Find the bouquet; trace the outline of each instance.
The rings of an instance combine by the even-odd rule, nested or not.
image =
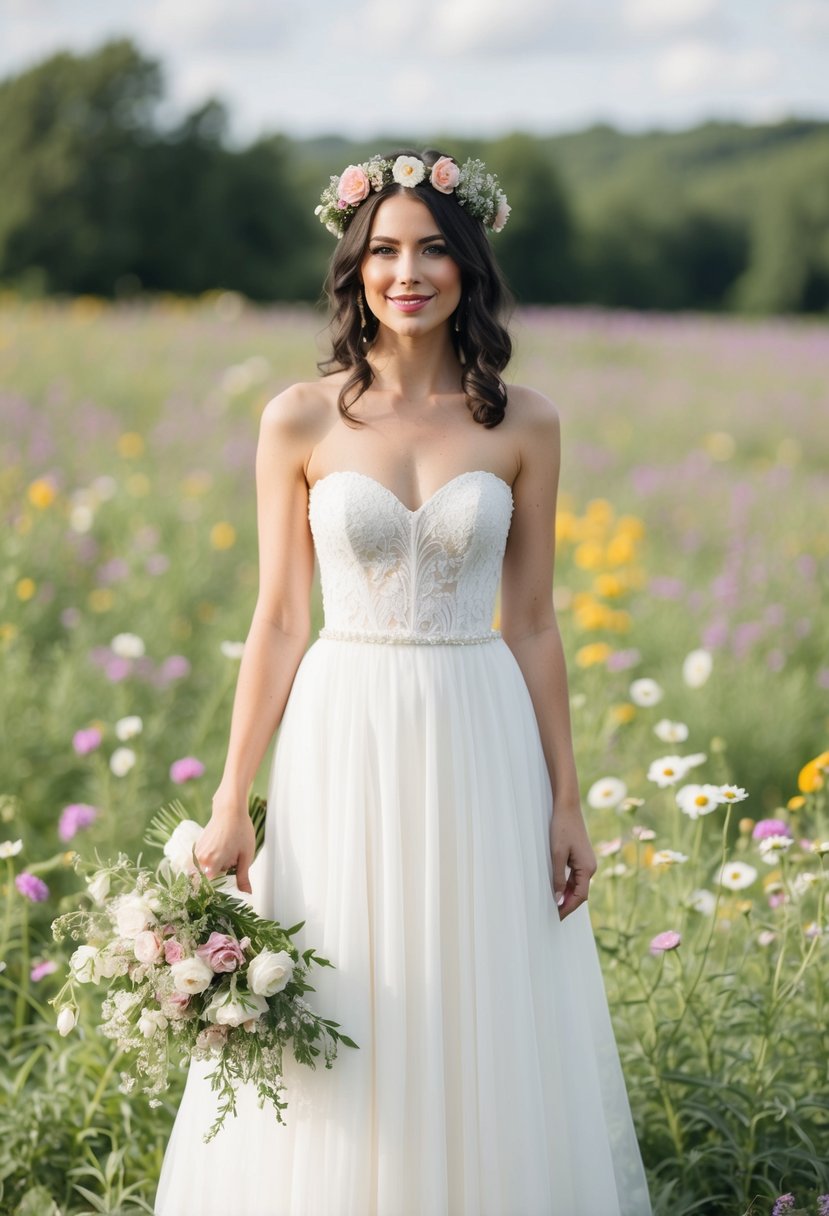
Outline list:
[[[177,800],[157,813],[145,835],[146,844],[163,848],[163,859],[152,870],[122,854],[109,863],[74,860],[75,871],[87,875],[86,906],[58,917],[51,923],[54,939],[82,941],[69,960],[69,978],[50,1003],[58,1008],[57,1027],[62,1036],[71,1033],[79,1018],[76,984],[92,983],[106,988],[100,1031],[126,1053],[136,1053],[133,1070],[121,1072],[121,1092],[130,1093],[141,1076],[152,1106],[161,1105],[156,1095],[168,1088],[172,1057],[217,1060],[208,1078],[219,1095],[217,1117],[203,1139],[208,1142],[218,1133],[228,1114],[236,1114],[236,1082],[254,1082],[260,1109],[270,1100],[280,1123],[284,1109],[283,1052],[289,1041],[296,1060],[313,1068],[320,1053],[330,1069],[340,1043],[357,1047],[336,1022],[318,1015],[303,998],[313,988],[307,978],[312,965],[334,966],[309,948],[301,954],[291,939],[305,922],[287,928],[257,915],[248,904],[222,888],[226,875],[209,878],[196,860],[194,847],[203,829]],[[266,803],[254,795],[249,802],[258,851],[264,839]]]

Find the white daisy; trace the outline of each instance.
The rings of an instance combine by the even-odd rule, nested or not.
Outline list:
[[[702,764],[706,761],[707,757],[706,753],[693,753],[684,757],[684,762],[688,768],[696,767]]]
[[[760,945],[764,947],[770,945],[772,941],[774,941],[776,937],[776,933],[770,930],[763,930],[757,935],[757,940]]]
[[[665,788],[676,783],[684,777],[687,770],[687,763],[685,759],[677,755],[668,755],[653,761],[650,766],[647,775],[647,779],[654,782],[661,788]]]
[[[689,652],[683,662],[682,673],[685,684],[692,688],[701,687],[708,679],[711,673],[713,665],[712,655],[708,650],[700,648]]]
[[[669,866],[675,864],[681,864],[688,860],[688,856],[676,850],[664,849],[654,852],[651,861],[651,866]]]
[[[795,894],[800,897],[807,893],[812,886],[819,881],[819,875],[813,872],[805,871],[796,875],[792,883],[792,888]]]
[[[640,825],[634,825],[631,829],[631,833],[635,839],[642,841],[648,841],[654,839],[656,834],[654,830]]]
[[[664,695],[661,687],[654,679],[644,677],[633,681],[629,688],[629,694],[632,702],[641,707],[648,707],[660,701]]]
[[[720,787],[713,785],[686,784],[676,793],[676,801],[682,811],[692,819],[696,819],[700,816],[709,814],[714,811],[720,803]]]
[[[689,732],[688,726],[681,722],[675,722],[663,717],[653,727],[654,732],[662,742],[670,743],[683,742],[687,740]]]
[[[23,846],[22,838],[15,841],[7,840],[0,844],[0,859],[8,859],[20,853]]]
[[[727,784],[719,786],[721,800],[724,802],[735,802],[744,800],[749,796],[746,790],[735,785]]]
[[[230,659],[238,660],[242,657],[245,645],[243,641],[228,641],[221,641],[220,648],[222,655]]]
[[[783,835],[770,835],[758,841],[758,851],[763,860],[768,864],[774,865],[779,856],[787,851],[793,843],[793,839],[789,836]]]
[[[111,640],[110,647],[113,653],[120,657],[129,658],[141,658],[145,653],[145,643],[140,637],[134,634],[125,632],[117,635]]]
[[[593,782],[587,794],[588,805],[595,809],[610,808],[616,807],[620,803],[627,793],[627,787],[623,781],[614,777],[606,777]]]
[[[601,870],[600,872],[603,877],[607,878],[620,877],[626,875],[629,871],[628,866],[622,861]]]
[[[612,840],[597,843],[596,848],[597,855],[604,857],[612,855],[618,852],[621,848],[621,838],[618,837]]]
[[[719,869],[717,881],[721,884],[731,890],[742,890],[753,884],[757,878],[757,870],[746,863],[738,861],[733,861],[727,863]]]
[[[140,734],[143,729],[143,722],[140,716],[136,715],[131,715],[119,719],[115,724],[115,732],[117,737],[120,741],[124,742]]]
[[[705,915],[713,915],[716,905],[716,895],[712,892],[706,889],[695,889],[690,894],[688,898],[688,907]]]
[[[126,775],[134,767],[136,760],[136,753],[131,749],[127,747],[121,747],[116,749],[112,754],[109,762],[110,768],[114,775],[121,777]]]

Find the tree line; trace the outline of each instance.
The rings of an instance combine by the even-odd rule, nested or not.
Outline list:
[[[267,135],[241,148],[230,147],[227,108],[213,97],[173,126],[162,126],[157,116],[164,90],[162,68],[129,40],[119,38],[83,56],[61,51],[0,85],[0,285],[28,295],[85,293],[117,298],[144,292],[195,294],[215,288],[239,291],[255,301],[318,301],[332,240],[313,214],[320,190],[332,172],[374,153],[424,142],[408,134],[364,143],[337,138],[294,140],[283,134]],[[427,141],[459,157],[480,156],[499,174],[513,208],[508,225],[495,239],[498,258],[519,302],[585,304],[646,309],[822,313],[829,310],[829,123],[793,119],[767,127],[712,122],[685,132],[626,135],[606,126],[546,139],[518,132],[491,141],[448,138]]]

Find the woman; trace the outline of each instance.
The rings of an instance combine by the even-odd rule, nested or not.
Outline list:
[[[545,395],[500,379],[512,351],[501,317],[505,294],[485,232],[502,228],[510,211],[504,194],[481,162],[403,151],[348,168],[325,189],[317,214],[339,239],[327,282],[333,308],[334,352],[322,380],[291,386],[264,408],[256,462],[261,586],[240,670],[225,770],[195,855],[212,875],[231,870],[258,912],[287,924],[306,921],[300,936],[336,965],[316,978],[317,1003],[358,1042],[360,1050],[341,1051],[331,1070],[286,1065],[286,1127],[245,1092],[217,1140],[202,1144],[215,1105],[203,1065],[193,1064],[165,1157],[155,1206],[160,1216],[589,1216],[650,1216],[650,1205],[586,904],[596,864],[581,809],[571,737],[565,662],[552,602],[553,544],[560,453],[558,412]],[[256,861],[246,795],[277,725],[280,730],[269,779],[266,841]],[[310,648],[310,596],[315,551],[319,561],[326,624]],[[491,624],[500,579],[500,630]]]

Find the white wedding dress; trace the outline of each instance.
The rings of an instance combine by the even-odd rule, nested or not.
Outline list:
[[[312,972],[309,1001],[357,1041],[359,1051],[342,1045],[331,1069],[300,1067],[287,1052],[285,1127],[248,1087],[239,1094],[239,1111],[208,1145],[201,1139],[215,1115],[216,1097],[205,1077],[213,1065],[193,1062],[162,1165],[155,1216],[651,1216],[648,1192],[586,903],[561,922],[552,894],[549,837],[552,791],[530,693],[513,653],[491,624],[513,504],[510,486],[492,472],[476,469],[453,478],[414,512],[368,475],[340,470],[323,477],[312,488],[308,513],[320,569],[325,625],[298,667],[279,730],[270,776],[265,844],[250,870],[253,907],[287,926],[305,920],[297,939],[335,964]]]

